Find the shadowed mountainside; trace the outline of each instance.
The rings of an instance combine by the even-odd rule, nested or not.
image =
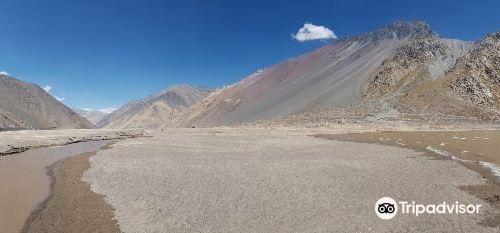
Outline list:
[[[91,123],[57,100],[41,88],[35,84],[23,82],[6,75],[0,74],[0,128],[35,128],[39,129],[58,128],[91,128],[95,127]]]

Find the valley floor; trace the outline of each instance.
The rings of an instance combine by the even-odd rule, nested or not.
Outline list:
[[[6,155],[19,153],[30,149],[41,148],[52,146],[57,146],[89,141],[97,141],[119,139],[134,137],[142,135],[143,131],[141,130],[115,130],[93,129],[62,129],[60,130],[25,130],[0,132],[0,157]]]
[[[171,129],[149,133],[153,136],[122,140],[90,157],[89,169],[77,169],[77,173],[56,172],[56,190],[60,197],[70,199],[53,198],[38,214],[38,218],[46,221],[30,221],[31,229],[41,229],[46,232],[60,232],[64,229],[73,229],[64,232],[79,232],[94,219],[109,219],[103,225],[114,231],[117,224],[122,232],[499,232],[498,223],[500,212],[497,204],[500,193],[494,178],[485,176],[453,159],[438,159],[428,152],[377,144],[329,140],[313,136],[319,134],[338,134],[350,131],[335,129],[267,129],[214,128],[210,129]],[[457,202],[482,206],[478,214],[425,214],[418,216],[400,213],[392,220],[380,220],[374,212],[375,201],[386,196],[399,200],[428,204],[452,203]],[[114,212],[116,223],[101,211],[88,211],[82,216],[63,203],[80,203],[84,206]],[[82,190],[73,187],[79,180],[78,170],[82,175],[82,179],[97,195],[93,197],[78,194]],[[62,170],[82,164],[82,156],[75,156],[60,162]],[[73,182],[63,181],[72,173]],[[57,190],[58,181],[62,179],[62,186]],[[106,204],[98,199],[104,197]]]

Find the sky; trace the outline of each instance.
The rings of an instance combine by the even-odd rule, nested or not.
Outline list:
[[[397,20],[425,20],[440,36],[475,41],[490,32],[500,31],[500,0],[469,1],[387,0],[371,1],[349,0],[345,1],[325,0],[292,1],[286,0],[267,1],[219,0],[208,1],[198,0],[136,0],[0,0],[0,72],[5,72],[21,80],[38,84],[69,106],[82,108],[107,109],[119,106],[129,101],[154,93],[174,84],[184,83],[213,88],[233,83],[261,68],[318,48],[335,39],[370,31]]]

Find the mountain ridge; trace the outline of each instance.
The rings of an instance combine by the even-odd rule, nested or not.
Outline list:
[[[4,74],[0,74],[0,128],[14,128],[37,129],[64,128],[94,128],[93,124],[86,120],[71,109],[60,102],[36,84],[24,82]]]
[[[309,112],[317,112],[321,114],[322,109],[336,109],[341,112],[347,109],[355,109],[356,115],[365,112],[365,119],[371,119],[374,114],[378,120],[390,116],[391,120],[410,116],[415,119],[470,117],[486,120],[491,119],[498,119],[500,105],[498,98],[499,68],[500,37],[495,33],[474,43],[441,37],[424,21],[396,21],[370,32],[340,39],[307,53],[283,61],[259,70],[230,85],[217,89],[179,113],[179,117],[157,127],[201,127],[238,124],[294,115]],[[485,74],[492,77],[485,79]]]
[[[90,122],[95,125],[96,124],[106,116],[109,114],[100,110],[88,109],[73,108],[73,110],[81,116],[88,120]]]
[[[295,58],[291,58],[267,68],[257,74],[253,74],[221,91],[219,100],[204,100],[206,108],[201,105],[199,110],[189,109],[193,113],[186,116],[184,122],[179,123],[180,126],[198,125],[202,126],[232,124],[320,109],[335,106],[345,106],[362,103],[362,88],[365,83],[385,60],[389,59],[397,49],[409,41],[432,37],[439,37],[427,24],[420,21],[408,22],[397,21],[371,32],[338,40]],[[254,91],[256,95],[244,94]],[[233,104],[225,100],[236,100]],[[267,96],[263,97],[262,93]],[[214,108],[213,112],[210,108]]]
[[[97,123],[97,126],[103,128],[115,128],[138,127],[159,127],[173,120],[186,109],[190,106],[206,96],[210,91],[209,89],[193,86],[186,84],[177,84],[169,87],[157,93],[145,97],[141,99],[131,101],[105,117]]]

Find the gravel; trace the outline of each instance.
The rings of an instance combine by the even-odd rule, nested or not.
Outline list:
[[[116,209],[115,214],[122,232],[386,232],[498,232],[498,230],[477,224],[498,211],[483,201],[459,190],[459,186],[483,184],[487,181],[477,173],[467,169],[452,161],[436,160],[406,149],[375,145],[333,141],[310,137],[304,132],[251,130],[175,129],[151,138],[136,138],[118,142],[112,149],[101,151],[91,159],[91,168],[86,171],[82,179],[90,184],[93,191],[106,196],[106,201]],[[375,201],[386,195],[397,200],[414,201],[424,204],[461,201],[461,203],[482,204],[480,215],[445,214],[413,216],[399,213],[393,220],[380,220],[374,212]]]

